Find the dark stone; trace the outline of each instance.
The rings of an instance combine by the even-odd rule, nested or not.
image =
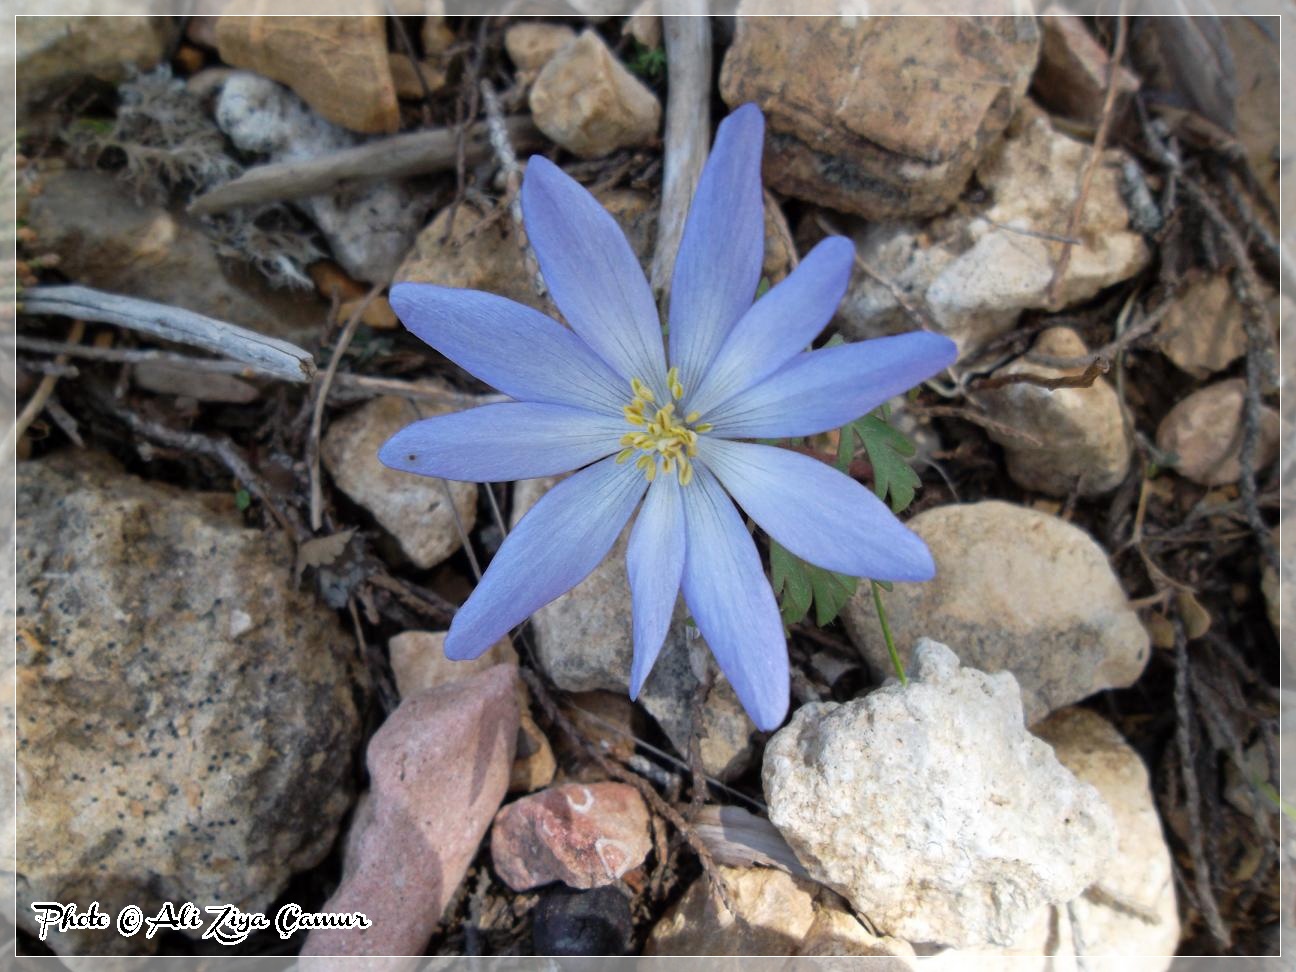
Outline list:
[[[586,891],[577,891],[560,886],[555,886],[543,892],[533,912],[533,948],[536,955],[569,956],[594,955],[625,955],[630,949],[632,933],[630,902],[616,886],[607,886]]]

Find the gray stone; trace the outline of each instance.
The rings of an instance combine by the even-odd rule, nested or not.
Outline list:
[[[416,237],[427,206],[403,181],[383,180],[340,188],[336,191],[292,201],[315,223],[328,241],[335,259],[356,279],[376,284],[390,279]],[[224,82],[216,107],[217,124],[241,150],[268,155],[271,161],[282,162],[308,160],[354,146],[356,137],[313,114],[293,92],[261,76],[237,71]]]
[[[378,459],[378,450],[393,434],[418,419],[456,410],[427,401],[414,405],[404,398],[386,396],[375,398],[332,423],[321,444],[321,458],[338,487],[353,500],[370,511],[381,526],[394,537],[404,554],[419,567],[429,568],[445,560],[462,546],[455,518],[456,512],[465,533],[471,532],[476,521],[477,487],[474,483],[449,482],[449,498],[440,480],[387,468]]]
[[[28,109],[71,90],[88,78],[112,85],[127,79],[131,65],[147,71],[162,61],[176,32],[175,20],[169,17],[121,16],[92,17],[60,16],[25,16],[15,21],[17,95],[20,108]]]
[[[820,703],[803,706],[768,743],[762,779],[771,818],[812,876],[842,894],[880,930],[909,942],[955,945],[1009,944],[1028,927],[1040,906],[1072,900],[1099,876],[1116,848],[1112,815],[1097,792],[1060,765],[1049,747],[1026,732],[1017,684],[1009,673],[987,674],[961,666],[950,648],[926,639],[918,645],[908,685],[892,681],[866,697],[846,704]]]
[[[632,609],[624,556],[632,523],[628,526],[603,562],[579,585],[539,611],[531,618],[539,663],[558,687],[571,693],[602,689],[620,693],[627,692],[633,651]],[[729,683],[716,667],[704,642],[689,632],[681,597],[665,644],[637,700],[657,721],[680,754],[687,755],[692,725],[693,700],[709,665],[715,670],[715,681],[703,712],[700,746],[703,763],[708,773],[726,780],[738,775],[749,765],[753,754],[751,734],[756,731]],[[555,480],[537,479],[518,483],[514,495],[514,520],[519,519]]]
[[[228,495],[192,493],[130,477],[108,458],[82,451],[22,464],[19,471],[18,685],[21,696],[18,750],[18,914],[24,928],[32,929],[30,901],[98,902],[105,913],[133,904],[151,916],[166,902],[235,903],[245,910],[266,910],[283,891],[293,874],[317,864],[329,851],[352,799],[352,756],[360,742],[365,673],[355,662],[354,639],[312,595],[293,590],[290,542],[281,533],[245,528]],[[55,951],[134,953],[156,948],[157,940],[84,930],[50,937]]]
[[[989,427],[989,436],[1004,447],[1009,475],[1023,487],[1057,497],[1100,495],[1118,487],[1128,472],[1132,447],[1116,391],[1101,375],[1087,387],[1046,388],[1033,383],[1017,382],[977,392],[975,396],[992,418],[1022,434],[1014,435]],[[1076,332],[1058,326],[1041,333],[1031,352],[1060,357],[1081,357],[1088,350]],[[994,378],[1023,372],[1045,378],[1063,378],[1083,374],[1084,368],[1055,368],[1031,361],[1029,356],[1023,356],[994,372]],[[1040,444],[1035,445],[1022,437],[1031,436]]]
[[[966,663],[986,672],[1010,671],[1020,685],[1027,721],[1032,724],[1052,711],[1107,688],[1130,686],[1142,673],[1150,652],[1147,632],[1130,606],[1102,548],[1083,530],[1045,513],[995,500],[929,509],[907,522],[926,542],[936,563],[936,579],[922,584],[898,584],[882,597],[900,657],[907,662],[910,649],[919,638],[932,637],[958,646]],[[842,614],[848,633],[875,673],[889,673],[891,666],[872,602],[866,587],[848,603]]]

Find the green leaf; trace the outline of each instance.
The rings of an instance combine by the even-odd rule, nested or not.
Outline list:
[[[755,300],[763,296],[771,288],[771,282],[767,276],[762,276],[759,281],[755,296]]]
[[[855,592],[858,582],[857,578],[828,571],[803,561],[771,539],[770,544],[770,556],[772,585],[776,595],[781,595],[780,610],[785,624],[790,626],[804,619],[813,605],[817,624],[823,626],[832,622]]]
[[[238,511],[242,512],[247,510],[251,503],[251,496],[247,489],[240,488],[235,495],[235,504]]]
[[[885,501],[890,494],[890,504],[892,511],[898,513],[909,506],[921,481],[905,459],[916,454],[916,448],[904,435],[893,428],[875,412],[851,424],[863,444],[873,469],[875,494]]]
[[[636,41],[634,54],[629,61],[629,67],[632,72],[650,81],[657,81],[665,74],[666,64],[666,55],[663,48],[649,48]]]

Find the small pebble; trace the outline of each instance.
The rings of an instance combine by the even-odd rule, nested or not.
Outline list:
[[[560,886],[545,891],[533,912],[533,954],[557,956],[600,955],[624,955],[629,951],[633,929],[629,901],[616,887],[604,887],[586,891],[574,891]]]

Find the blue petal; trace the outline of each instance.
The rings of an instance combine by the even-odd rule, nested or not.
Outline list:
[[[752,721],[763,731],[774,731],[786,716],[789,699],[788,655],[781,617],[754,543],[742,519],[713,476],[704,467],[696,466],[692,484],[681,489],[688,539],[682,583],[684,597],[695,622]]]
[[[714,434],[727,438],[778,438],[810,435],[841,427],[951,365],[957,357],[957,347],[949,338],[928,332],[914,332],[803,353],[779,371],[704,415],[703,420],[714,424]]]
[[[631,464],[619,465],[610,457],[561,481],[542,497],[504,541],[472,595],[456,613],[444,643],[445,656],[455,661],[475,658],[538,609],[571,589],[588,575],[608,553],[647,487],[642,473]]]
[[[670,304],[670,360],[678,368],[686,391],[695,389],[735,323],[751,304],[760,277],[764,248],[764,218],[760,174],[764,119],[756,105],[747,104],[734,111],[719,125],[713,148],[704,168],[688,214],[672,278]]]
[[[616,221],[586,190],[543,156],[532,156],[527,165],[521,195],[526,230],[555,303],[577,334],[628,383],[634,376],[646,382],[660,395],[664,394],[665,356],[658,312],[642,268]]]
[[[770,446],[724,441],[705,436],[699,443],[699,455],[734,498],[765,532],[796,556],[828,570],[877,580],[920,581],[932,579],[936,570],[931,556],[921,538],[902,524],[872,491],[826,464],[802,454]]]
[[[659,653],[669,628],[680,585],[686,550],[685,526],[678,478],[672,475],[659,475],[650,487],[630,538],[626,561],[633,603],[634,648],[630,679],[630,698],[636,698]]]
[[[629,395],[625,384],[577,335],[535,310],[494,294],[418,283],[398,283],[390,289],[390,303],[407,328],[419,338],[477,378],[519,400],[586,407],[612,415],[620,415]]]
[[[397,432],[379,451],[379,460],[391,468],[423,475],[470,482],[508,481],[552,475],[580,467],[619,450],[619,439],[627,427],[624,420],[568,406],[517,402],[492,404],[418,421]]]
[[[688,398],[687,409],[705,412],[777,371],[808,346],[831,319],[846,290],[854,259],[854,245],[845,237],[829,237],[818,244],[786,279],[775,286],[752,306],[737,323],[707,371],[695,395]]]

